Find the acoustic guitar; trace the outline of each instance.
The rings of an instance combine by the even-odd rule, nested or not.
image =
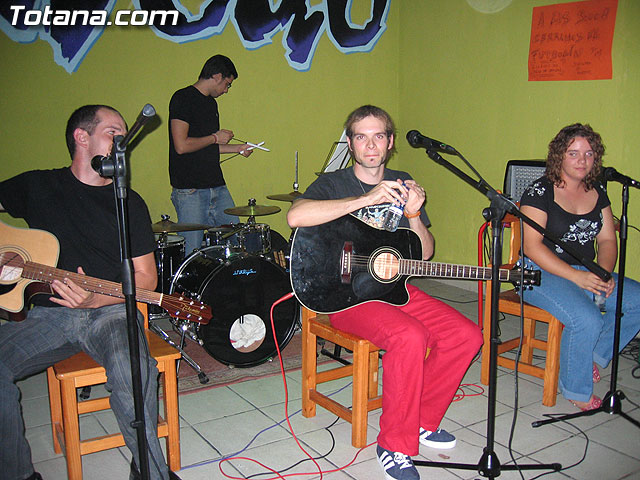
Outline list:
[[[0,308],[12,312],[21,312],[25,305],[25,288],[34,281],[49,284],[56,280],[64,281],[68,279],[90,292],[121,298],[124,298],[121,284],[59,269],[54,267],[57,263],[59,251],[59,242],[53,234],[42,230],[12,227],[0,221]],[[141,302],[161,306],[170,316],[207,325],[212,316],[211,307],[181,295],[168,295],[136,287],[136,299]]]
[[[405,305],[409,299],[406,283],[411,276],[471,280],[491,280],[491,267],[485,267],[426,261],[422,260],[422,245],[419,236],[408,228],[399,228],[395,233],[374,228],[350,214],[317,226],[297,228],[294,234],[290,257],[290,277],[294,293],[302,305],[317,313],[333,313],[368,301],[377,300],[396,305]],[[499,269],[499,280],[509,282],[517,286],[540,285],[540,272],[515,267],[511,269]]]

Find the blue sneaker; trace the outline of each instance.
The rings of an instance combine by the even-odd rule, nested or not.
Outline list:
[[[450,449],[456,447],[456,437],[444,430],[439,428],[435,431],[428,431],[422,428],[420,428],[419,440],[421,444],[431,448],[440,449]]]
[[[420,476],[410,457],[400,452],[393,452],[385,449],[378,445],[376,450],[378,462],[385,472],[386,479],[391,480],[419,480]]]

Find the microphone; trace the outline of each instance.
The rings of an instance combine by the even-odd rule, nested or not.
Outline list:
[[[103,164],[108,157],[106,156],[97,155],[92,158],[91,163],[92,168],[99,174],[102,176],[103,172]]]
[[[406,137],[410,145],[415,148],[420,147],[426,148],[428,152],[429,151],[440,151],[446,153],[454,154],[458,154],[457,150],[451,146],[437,140],[432,139],[428,137],[423,136],[418,130],[412,130],[407,133]]]
[[[146,104],[142,109],[131,128],[129,130],[124,138],[118,143],[118,148],[123,149],[128,144],[142,127],[152,118],[156,115],[156,111],[154,107],[150,104]]]
[[[616,171],[616,169],[612,167],[607,167],[603,169],[603,178],[607,181],[613,181],[618,182],[624,185],[631,186],[636,188],[640,188],[640,182],[622,174]]]

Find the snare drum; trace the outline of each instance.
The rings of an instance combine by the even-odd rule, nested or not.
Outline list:
[[[278,355],[270,318],[270,310],[273,303],[291,290],[289,277],[281,267],[269,259],[241,252],[225,258],[224,247],[215,246],[201,249],[186,259],[174,276],[171,286],[171,293],[180,292],[201,300],[212,307],[213,317],[208,325],[200,325],[198,332],[206,351],[214,358],[223,363],[240,367],[251,367],[262,363]],[[299,304],[292,298],[274,307],[274,322],[279,348],[284,348],[293,336],[299,315]]]

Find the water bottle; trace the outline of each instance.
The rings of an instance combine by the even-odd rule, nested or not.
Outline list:
[[[606,298],[605,296],[598,294],[594,294],[593,296],[593,300],[595,304],[599,307],[601,313],[606,313],[606,305],[605,307]]]
[[[383,223],[383,228],[390,232],[395,232],[399,225],[404,212],[404,206],[400,205],[392,204],[388,209],[384,218]]]
[[[383,228],[390,232],[395,232],[400,224],[400,221],[404,213],[404,205],[399,205],[393,202],[389,207],[385,215],[383,222]],[[403,181],[403,186],[405,185]]]

